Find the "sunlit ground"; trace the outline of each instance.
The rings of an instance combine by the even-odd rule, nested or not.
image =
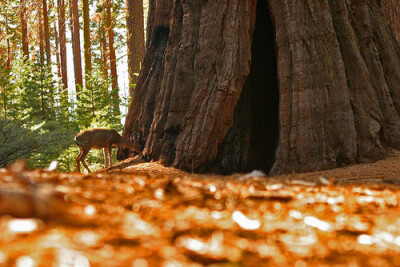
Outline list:
[[[262,173],[256,172],[246,175],[238,174],[227,177],[193,175],[154,163],[144,163],[125,168],[120,172],[85,174],[48,172],[37,170],[28,172],[0,169],[0,266],[98,266],[272,266],[400,266],[400,186],[400,152],[394,152],[388,160],[372,164],[354,166],[330,171],[274,177],[259,177]]]

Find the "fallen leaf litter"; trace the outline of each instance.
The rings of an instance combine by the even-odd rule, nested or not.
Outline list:
[[[136,167],[125,168],[125,172],[84,174],[18,170],[12,171],[1,169],[0,175],[0,264],[7,266],[221,266],[312,266],[316,265],[389,266],[400,265],[400,188],[395,184],[380,183],[366,184],[331,182],[329,175],[304,180],[302,175],[278,178],[254,175],[236,175],[224,177],[193,175],[152,163],[145,163]]]

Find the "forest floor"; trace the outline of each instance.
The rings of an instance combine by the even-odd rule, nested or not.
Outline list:
[[[22,163],[0,170],[0,266],[132,266],[136,267],[157,266],[210,266],[215,267],[262,266],[400,266],[400,152],[394,150],[386,160],[327,171],[271,177],[263,177],[261,173],[237,174],[230,176],[194,175],[154,163],[143,163],[132,165],[134,161],[128,160],[110,170],[89,174],[51,172],[43,170],[24,171]]]

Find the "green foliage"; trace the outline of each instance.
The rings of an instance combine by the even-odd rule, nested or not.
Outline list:
[[[6,61],[2,61],[0,58],[0,94],[1,110],[0,112],[1,116],[7,117],[7,116],[9,112],[11,99],[13,99],[12,97],[12,93],[10,89],[9,80],[9,74],[10,70],[6,68]]]
[[[114,128],[121,133],[122,129],[120,108],[126,114],[131,95],[125,98],[120,96],[117,103],[113,102],[119,89],[112,90],[111,81],[107,76],[107,66],[103,66],[104,62],[103,57],[102,37],[105,24],[104,3],[90,0],[91,11],[97,10],[91,13],[92,53],[93,72],[86,77],[85,87],[75,96],[70,92],[63,90],[50,66],[41,64],[38,46],[37,16],[35,4],[27,1],[28,34],[30,50],[28,59],[21,57],[21,41],[22,37],[19,1],[10,1],[0,2],[0,54],[4,55],[0,59],[0,167],[21,158],[26,159],[29,167],[34,168],[46,168],[51,160],[60,161],[59,170],[64,171],[76,171],[76,160],[79,150],[73,142],[73,136],[80,131],[90,128]],[[117,52],[117,62],[123,62],[126,54],[125,0],[114,0],[112,11],[112,27],[114,31],[114,47]],[[99,150],[92,150],[88,155],[87,160],[93,170],[102,168],[104,164],[103,152]],[[48,3],[48,15],[50,26],[54,25],[57,19],[57,7]],[[54,31],[51,31],[50,40],[53,54],[56,46]],[[7,69],[7,61],[8,51],[10,51],[11,67]],[[149,1],[144,0],[146,7]],[[37,61],[31,60],[36,57]],[[115,150],[113,160],[115,160]]]
[[[37,150],[33,153],[26,157],[28,167],[33,168],[42,168],[49,165],[51,161],[59,158],[62,151],[70,147],[73,143],[73,139],[75,132],[71,129],[66,129],[61,125],[58,122],[45,122],[41,124],[35,124],[33,132],[40,138],[38,143],[39,145]]]
[[[32,133],[27,129],[23,127],[21,123],[15,122],[10,121],[0,117],[0,166],[4,168],[7,164],[32,153],[36,151],[38,147],[36,135]]]
[[[59,171],[76,171],[76,160],[79,150],[72,140],[77,132],[90,128],[115,128],[118,132],[122,130],[120,113],[115,111],[112,95],[117,92],[111,90],[111,80],[103,78],[103,72],[97,67],[87,78],[86,87],[82,88],[75,103],[70,103],[67,94],[52,77],[50,68],[28,60],[21,59],[15,61],[12,70],[0,69],[0,75],[1,101],[0,106],[1,110],[0,121],[0,166],[3,167],[19,158],[25,158],[29,168],[45,168],[53,159],[60,162]],[[92,170],[101,169],[104,163],[102,151],[96,149],[88,155],[87,159]],[[127,100],[123,98],[123,103],[127,106]]]
[[[0,166],[3,167],[19,158],[25,158],[29,168],[45,168],[53,159],[60,162],[59,171],[76,171],[76,160],[79,150],[72,140],[77,132],[90,128],[115,128],[118,132],[122,130],[120,115],[116,115],[112,95],[117,92],[109,90],[112,81],[103,78],[103,73],[98,68],[87,77],[86,87],[82,88],[75,103],[69,103],[67,94],[60,88],[52,77],[50,69],[35,62],[21,59],[15,61],[11,72],[4,70],[0,72],[1,101],[0,105],[2,112],[0,116]],[[92,170],[103,168],[103,155],[101,150],[94,150],[86,157]],[[122,101],[127,105],[127,99]]]
[[[96,69],[86,77],[86,87],[77,95],[76,110],[76,121],[80,129],[85,129],[94,124],[98,124],[112,128],[119,128],[121,125],[120,121],[121,119],[119,115],[116,115],[113,109],[114,105],[112,95],[116,93],[115,91],[109,91],[111,84],[111,80],[104,78],[101,69]]]
[[[0,118],[0,166],[4,167],[8,164],[20,158],[26,159],[28,167],[33,168],[39,168],[47,166],[50,162],[58,157],[61,151],[65,149],[71,145],[73,136],[73,132],[70,131],[53,122],[31,123],[20,121],[12,121],[4,118]]]
[[[61,90],[57,87],[57,83],[53,80],[50,67],[41,65],[39,61],[35,62],[21,58],[14,61],[14,64],[10,74],[10,90],[13,94],[14,99],[10,108],[12,117],[19,120],[28,121],[40,119],[41,120],[47,120],[54,119],[57,115],[55,107],[55,92]]]
[[[69,118],[69,104],[60,94],[61,90],[53,79],[50,68],[46,66],[42,66],[39,62],[33,62],[22,58],[14,61],[13,68],[5,73],[0,71],[0,85],[2,88],[0,105],[2,112],[0,116],[0,166],[4,166],[10,162],[12,162],[19,158],[23,158],[27,160],[27,165],[32,168],[37,168],[46,167],[52,160],[57,159],[63,150],[70,146],[73,142],[73,135],[77,129]]]
[[[21,33],[19,25],[20,23],[20,8],[19,10],[20,1],[10,0],[5,1],[0,1],[0,50],[4,50],[4,60],[6,60],[8,51],[7,50],[7,41],[11,49],[10,53],[12,58],[13,52],[12,48],[16,48],[21,39]]]
[[[62,151],[58,158],[59,164],[59,170],[64,172],[68,172],[75,171],[76,169],[76,158],[79,152],[79,151],[78,147],[74,144],[67,148]]]

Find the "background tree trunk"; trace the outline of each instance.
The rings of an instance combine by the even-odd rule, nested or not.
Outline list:
[[[81,57],[80,38],[79,21],[78,4],[78,0],[70,0],[70,16],[71,22],[72,42],[74,62],[75,82],[77,93],[82,87],[83,81],[82,74]]]
[[[22,44],[22,48],[23,54],[26,58],[27,60],[29,57],[29,44],[27,36],[27,13],[26,0],[20,0],[20,6],[21,26],[21,33],[22,41],[21,39]]]
[[[138,1],[134,0],[127,0],[126,3],[127,14],[126,19],[127,23],[127,42],[128,62],[129,84],[129,90],[132,95],[133,93],[133,85],[137,84],[138,78],[137,74],[140,72],[141,65],[143,60],[145,51],[144,30],[143,5],[143,1],[141,0]]]
[[[11,49],[9,37],[8,19],[8,7],[6,7],[5,10],[5,30],[7,37],[7,42],[6,40],[7,46],[7,62],[6,66],[8,70],[11,66]]]
[[[277,0],[223,1],[215,2],[199,0],[190,2],[151,0],[150,4],[147,48],[142,70],[128,114],[124,130],[124,136],[141,144],[147,157],[190,171],[209,171],[223,173],[261,169],[276,174],[326,169],[344,165],[375,160],[385,157],[389,148],[400,148],[400,68],[400,50],[377,2],[364,0],[285,1]],[[118,157],[126,157],[129,151],[121,150]]]
[[[49,24],[48,15],[47,0],[43,0],[42,4],[43,6],[43,13],[44,31],[44,35],[46,55],[46,59],[47,65],[51,66],[51,54],[50,37]]]
[[[110,66],[110,75],[112,80],[112,84],[113,94],[112,96],[114,101],[114,110],[115,114],[119,114],[119,95],[117,87],[118,87],[118,79],[116,61],[116,54],[114,46],[114,25],[112,17],[112,12],[113,4],[112,0],[107,0],[106,9],[106,16],[108,35],[109,56]]]
[[[37,20],[38,22],[37,33],[39,45],[39,60],[41,65],[45,64],[44,63],[44,57],[45,57],[44,53],[45,49],[44,48],[43,29],[43,25],[42,6],[42,1],[38,0],[37,0],[36,4],[37,10]]]
[[[103,16],[103,21],[101,22],[102,24],[100,28],[100,33],[99,35],[101,39],[100,45],[101,44],[102,57],[103,61],[103,69],[104,77],[107,78],[108,78],[108,62],[107,57],[108,59],[107,44],[107,38],[106,33],[105,24],[104,20],[105,16]]]
[[[67,90],[68,86],[67,65],[66,57],[67,55],[66,46],[66,42],[65,21],[65,4],[64,0],[57,0],[58,14],[58,21],[59,35],[60,57],[61,73],[63,86],[64,90]]]
[[[116,57],[114,45],[114,33],[112,15],[112,10],[113,4],[112,0],[107,0],[106,9],[106,16],[108,35],[109,56],[110,62],[110,72],[112,80],[112,88],[115,89],[118,85],[118,81],[116,63]],[[118,91],[116,96],[114,94],[114,98],[118,98]]]
[[[82,0],[83,21],[83,25],[84,47],[84,51],[85,71],[85,79],[89,73],[90,73],[92,69],[91,56],[91,51],[90,28],[89,7],[89,0]]]
[[[62,84],[61,66],[60,59],[60,47],[59,34],[57,30],[56,21],[54,21],[55,45],[56,59],[57,69],[57,73],[58,79],[59,77]]]
[[[0,45],[1,43],[0,48],[0,63],[3,67],[4,66],[3,64],[5,61],[6,55],[5,57],[6,52],[6,48],[4,48],[3,44],[2,46],[3,40],[7,38],[6,34],[6,30],[4,28],[4,31],[0,25]],[[0,17],[1,19],[1,15]]]

